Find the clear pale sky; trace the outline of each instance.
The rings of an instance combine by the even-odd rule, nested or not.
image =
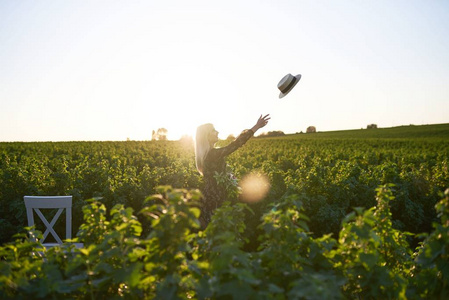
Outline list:
[[[152,131],[162,127],[168,129],[168,139],[178,139],[184,134],[194,135],[197,125],[208,122],[213,123],[223,139],[253,126],[260,114],[271,113],[272,121],[260,132],[278,130],[290,133],[305,131],[311,124],[321,131],[367,128],[367,124],[375,123],[380,127],[449,123],[449,1],[394,1],[326,1],[322,0],[224,1],[38,1],[0,0],[0,141],[21,141],[150,140]],[[300,83],[283,99],[278,98],[277,82],[287,73],[302,74]]]

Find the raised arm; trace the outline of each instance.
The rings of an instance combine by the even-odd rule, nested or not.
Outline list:
[[[259,129],[263,127],[267,124],[270,119],[269,114],[266,115],[262,117],[262,114],[259,118],[256,124],[251,129],[253,132],[254,133]]]
[[[211,155],[216,156],[214,157],[221,156],[226,156],[230,154],[235,151],[242,146],[254,135],[257,130],[263,127],[267,124],[269,119],[270,119],[269,114],[266,115],[262,117],[262,115],[260,116],[257,122],[250,130],[246,130],[241,133],[235,140],[228,145],[224,147],[211,150]]]

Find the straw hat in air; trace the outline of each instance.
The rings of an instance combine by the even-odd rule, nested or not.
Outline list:
[[[299,81],[301,78],[301,74],[294,76],[293,75],[289,73],[282,78],[278,84],[278,88],[280,91],[279,99],[280,98],[282,98],[286,96],[295,86]]]

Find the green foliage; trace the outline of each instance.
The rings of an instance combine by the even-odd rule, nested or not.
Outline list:
[[[246,241],[243,235],[246,227],[244,222],[245,212],[248,208],[245,204],[239,203],[233,205],[229,202],[225,202],[216,212],[206,230],[199,234],[197,254],[197,259],[203,266],[207,266],[199,278],[199,298],[215,298],[226,297],[246,299],[255,294],[260,281],[256,278],[252,271],[251,265],[252,261],[252,254],[242,250],[243,246]]]
[[[444,198],[436,205],[436,209],[441,222],[435,222],[433,226],[434,230],[425,240],[422,244],[416,256],[413,273],[414,277],[414,287],[410,293],[412,296],[416,293],[423,298],[427,297],[437,299],[445,299],[449,298],[449,188],[444,192]]]
[[[131,209],[117,204],[109,213],[98,199],[88,200],[83,209],[84,221],[77,236],[84,244],[84,248],[76,249],[71,243],[45,250],[34,238],[41,234],[28,227],[26,233],[17,235],[14,241],[0,247],[0,298],[5,299],[47,298],[94,299],[116,298],[133,299],[369,299],[443,299],[448,297],[449,189],[436,206],[440,220],[415,253],[410,250],[406,241],[407,234],[393,228],[389,204],[396,201],[390,184],[377,188],[376,206],[367,210],[358,208],[345,217],[338,241],[327,235],[317,238],[310,234],[300,197],[293,194],[282,198],[263,215],[260,225],[260,247],[255,251],[245,251],[246,212],[252,213],[247,204],[226,202],[217,210],[205,231],[199,231],[199,211],[197,207],[200,194],[198,190],[174,189],[168,186],[157,187],[158,194],[146,198],[145,207],[137,214],[150,220],[151,228],[149,235],[142,235],[142,226]]]
[[[26,214],[23,199],[23,195],[73,195],[73,226],[75,233],[83,222],[82,208],[85,199],[102,197],[104,206],[109,210],[117,204],[122,204],[139,211],[143,206],[143,200],[146,196],[156,193],[156,186],[169,184],[177,188],[198,188],[200,184],[200,176],[195,169],[193,149],[179,142],[158,141],[151,142],[69,142],[47,143],[0,143],[0,209],[2,230],[0,234],[0,244],[10,241],[12,236],[26,226]],[[63,231],[64,223],[56,224],[56,231]],[[150,224],[144,224],[146,229]]]
[[[112,209],[108,218],[104,205],[94,199],[89,201],[83,208],[85,222],[81,226],[78,237],[84,244],[83,248],[77,249],[69,244],[47,250],[37,243],[33,242],[34,231],[29,231],[28,235],[19,235],[17,240],[0,248],[0,255],[3,259],[0,263],[0,298],[23,298],[29,296],[33,298],[66,297],[83,299],[124,298],[136,299],[160,297],[173,298],[178,294],[190,289],[189,276],[183,276],[190,273],[187,255],[192,252],[189,242],[192,238],[191,230],[199,228],[199,209],[193,207],[199,195],[197,191],[173,190],[168,187],[157,188],[161,193],[146,199],[151,205],[142,209],[141,214],[152,219],[152,231],[148,237],[141,239],[142,225],[133,214],[133,209],[117,205]]]
[[[307,225],[308,217],[303,214],[302,204],[295,195],[282,198],[269,212],[264,215],[260,226],[264,232],[260,237],[262,243],[257,254],[259,263],[258,268],[258,275],[263,281],[262,286],[270,287],[265,293],[269,298],[274,295],[287,295],[289,299],[341,299],[342,295],[340,291],[345,280],[339,271],[334,270],[332,261],[324,255],[337,243],[329,236],[325,236],[319,239],[315,239],[310,236]]]
[[[191,270],[197,268],[196,263],[192,262],[190,258],[192,251],[191,241],[196,235],[192,232],[201,226],[198,219],[200,211],[197,207],[200,195],[199,191],[175,190],[168,186],[162,186],[157,189],[159,193],[146,199],[148,206],[142,209],[139,213],[151,219],[151,232],[142,244],[145,245],[145,249],[142,253],[143,257],[144,269],[147,273],[141,283],[141,288],[145,290],[147,295],[158,298],[173,299],[180,297],[189,293],[192,289],[193,280]]]
[[[218,185],[219,185],[223,187],[227,193],[228,197],[228,199],[237,200],[240,194],[241,194],[241,190],[238,184],[238,180],[237,179],[233,174],[229,172],[221,173],[215,172],[214,177]]]
[[[386,298],[401,299],[448,299],[448,256],[448,193],[440,193],[449,186],[449,147],[447,125],[342,132],[295,135],[251,140],[227,159],[229,165],[238,179],[254,171],[268,176],[271,188],[265,199],[257,204],[226,203],[216,211],[208,227],[201,232],[198,221],[201,178],[195,168],[193,146],[177,142],[161,141],[132,142],[6,143],[0,143],[0,244],[0,299],[52,298],[201,299],[207,298],[284,299],[369,299]],[[75,249],[69,245],[46,250],[32,239],[42,234],[32,228],[23,229],[27,223],[23,195],[65,195],[73,195],[73,228],[85,248]],[[236,178],[216,177],[237,198],[239,192]],[[63,232],[63,222],[55,231]]]
[[[411,254],[406,239],[406,234],[394,229],[392,225],[389,204],[394,198],[388,186],[381,186],[377,191],[377,206],[365,211],[357,209],[343,220],[343,227],[339,236],[339,247],[331,252],[330,254],[336,262],[335,266],[342,271],[348,280],[348,284],[345,288],[345,293],[349,296],[357,295],[362,298],[373,299],[385,298],[392,299],[404,299],[407,286],[406,279],[410,270]]]
[[[434,206],[438,202],[439,193],[449,185],[449,144],[446,133],[449,125],[413,126],[400,128],[326,133],[289,135],[284,137],[253,139],[229,157],[228,162],[238,179],[253,171],[258,171],[269,177],[271,188],[264,205],[252,208],[258,218],[264,213],[267,205],[292,192],[301,196],[306,214],[310,217],[309,227],[316,237],[331,233],[335,235],[339,232],[342,219],[355,207],[371,208],[375,205],[375,190],[380,184],[395,183],[397,192],[396,200],[391,207],[394,227],[415,233],[429,232],[436,217]],[[103,196],[105,207],[109,210],[117,204],[124,204],[139,212],[143,205],[142,199],[155,192],[158,185],[170,185],[176,188],[201,188],[202,180],[195,167],[193,145],[181,142],[161,141],[123,142],[68,142],[46,143],[0,143],[0,213],[3,217],[1,221],[0,243],[10,241],[12,236],[27,224],[23,195],[73,195],[73,227],[75,232],[83,222],[82,212],[83,200]],[[223,178],[237,197],[236,181],[231,178]],[[149,220],[141,220],[145,232],[149,226]],[[257,224],[253,224],[251,230],[255,230]],[[63,231],[62,227],[57,227],[56,231]]]

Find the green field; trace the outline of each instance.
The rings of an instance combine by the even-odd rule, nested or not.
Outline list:
[[[195,169],[193,144],[177,141],[0,143],[0,227],[1,257],[0,298],[25,298],[38,292],[41,297],[100,298],[105,296],[132,298],[224,298],[244,295],[246,299],[296,299],[440,298],[449,297],[449,197],[442,194],[449,186],[449,124],[293,134],[281,137],[252,139],[228,158],[228,163],[239,180],[249,173],[263,174],[269,179],[270,191],[262,201],[250,204],[234,203],[221,208],[208,228],[202,233],[197,227],[196,199],[203,180]],[[89,248],[71,256],[57,250],[44,253],[45,258],[36,255],[36,244],[28,242],[24,235],[18,239],[12,235],[25,232],[26,218],[23,195],[74,195],[73,216],[74,231]],[[38,273],[44,271],[51,275],[44,277]],[[146,198],[159,193],[158,197]]]
[[[318,132],[315,134],[296,134],[295,137],[302,138],[335,138],[362,139],[369,138],[392,139],[411,139],[420,138],[431,139],[433,138],[447,140],[449,139],[449,124],[435,124],[433,125],[411,125],[387,128],[347,130],[339,131]],[[287,136],[291,138],[291,135]]]

